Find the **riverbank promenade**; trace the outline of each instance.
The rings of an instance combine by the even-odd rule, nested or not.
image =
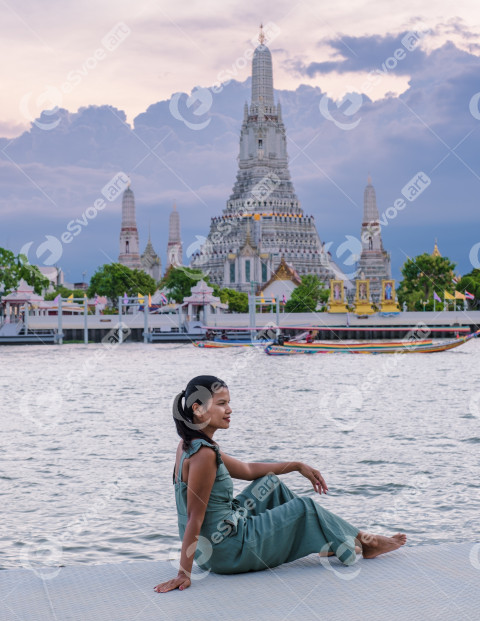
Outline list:
[[[158,594],[152,590],[155,585],[176,576],[174,564],[168,561],[156,562],[148,561],[92,566],[80,565],[61,568],[29,569],[15,569],[0,572],[0,621],[144,621],[227,620],[232,621],[263,620],[306,620],[339,621],[344,619],[378,621],[434,619],[448,621],[477,619],[480,608],[480,543],[447,544],[407,547],[372,560],[359,559],[353,566],[345,567],[335,558],[320,558],[315,554],[272,570],[236,575],[206,574],[195,568],[195,579],[187,590]]]

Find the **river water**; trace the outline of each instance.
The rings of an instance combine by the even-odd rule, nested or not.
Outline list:
[[[177,440],[171,413],[173,396],[195,375],[209,373],[228,381],[233,411],[230,429],[218,432],[215,438],[225,452],[245,461],[303,461],[320,469],[331,491],[320,498],[297,472],[282,478],[296,493],[314,496],[320,504],[362,529],[381,533],[406,532],[411,546],[445,542],[479,541],[480,533],[480,428],[480,394],[479,390],[480,342],[474,341],[449,352],[427,355],[334,355],[271,357],[253,348],[206,350],[187,345],[149,345],[129,343],[109,348],[102,344],[87,345],[3,347],[0,351],[0,526],[0,568],[106,563],[143,559],[167,560],[179,547],[172,477]],[[234,481],[237,492],[248,482]]]

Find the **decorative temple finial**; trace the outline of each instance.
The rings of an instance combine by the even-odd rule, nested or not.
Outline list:
[[[265,34],[263,30],[263,23],[261,23],[260,26],[260,31],[258,39],[261,45],[264,45],[266,39]]]
[[[434,249],[431,256],[436,257],[440,257],[441,255],[441,254],[438,248],[438,241],[436,237],[435,239]]]
[[[176,204],[176,200],[174,200],[173,203],[173,210],[176,210],[177,209]]]
[[[370,174],[369,172],[367,179],[367,184],[370,185],[372,184],[372,179]]]

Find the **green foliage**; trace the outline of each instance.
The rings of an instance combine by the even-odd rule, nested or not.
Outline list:
[[[26,256],[22,254],[16,255],[10,251],[0,247],[0,287],[4,287],[1,295],[5,296],[17,289],[19,284],[22,279],[30,286],[32,286],[36,294],[40,295],[49,285],[49,280],[43,276],[38,267],[30,265]]]
[[[329,291],[324,287],[324,283],[315,275],[309,274],[301,277],[301,284],[292,292],[292,296],[287,302],[285,306],[285,312],[291,313],[296,312],[314,312],[318,304],[327,302],[329,295]]]
[[[398,301],[402,307],[405,301],[409,311],[415,310],[419,311],[423,310],[423,306],[422,301],[431,301],[433,306],[433,295],[434,290],[440,298],[443,299],[445,290],[453,294],[454,288],[452,281],[452,277],[455,266],[447,257],[433,256],[427,253],[424,253],[414,258],[408,259],[404,264],[401,271],[403,278],[397,290]]]
[[[178,303],[182,302],[184,298],[190,295],[192,287],[197,284],[201,279],[205,280],[209,285],[208,278],[200,270],[186,267],[182,267],[172,268],[168,270],[160,282],[159,287],[161,289],[166,289],[168,292],[168,297],[174,300]]]
[[[219,296],[222,303],[228,303],[230,311],[240,313],[248,313],[248,297],[247,293],[240,292],[233,289],[227,288],[219,290]]]
[[[468,300],[469,308],[474,309],[480,309],[480,269],[473,269],[471,272],[463,276],[457,284],[456,290],[464,294],[466,290],[467,291],[475,296],[475,300]]]
[[[55,291],[47,293],[43,298],[47,301],[51,301],[55,299],[59,294],[63,298],[67,298],[73,294],[75,298],[83,298],[86,291],[82,289],[77,289],[71,290],[63,286],[57,286]]]
[[[143,271],[136,269],[131,269],[118,263],[113,263],[104,265],[98,269],[91,279],[87,294],[89,298],[93,297],[95,293],[102,296],[106,296],[115,307],[118,303],[118,297],[123,296],[125,292],[129,297],[134,297],[139,293],[143,295],[153,294],[157,288],[156,281]]]

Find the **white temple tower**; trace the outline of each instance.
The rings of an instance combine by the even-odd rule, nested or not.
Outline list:
[[[251,291],[254,282],[260,285],[268,281],[283,257],[300,274],[317,274],[325,283],[331,278],[338,278],[338,269],[332,262],[329,254],[324,251],[317,232],[313,216],[304,214],[294,190],[289,171],[285,128],[283,123],[280,103],[275,105],[273,84],[272,57],[261,28],[258,47],[254,51],[252,62],[252,89],[250,106],[245,102],[243,122],[241,126],[237,176],[232,193],[221,216],[212,218],[208,238],[200,250],[192,258],[191,265],[207,274],[213,283],[242,291]]]
[[[171,212],[169,220],[169,237],[167,247],[167,270],[170,266],[177,267],[183,265],[183,248],[181,239],[179,214],[176,208],[176,204],[174,203],[172,212]]]
[[[379,220],[379,214],[376,202],[376,196],[370,175],[367,181],[367,185],[364,192],[364,212],[361,233],[362,252],[357,267],[357,275],[356,279],[370,279],[370,293],[374,302],[379,302],[381,295],[382,279],[391,279],[391,272],[390,255],[384,250],[381,235],[381,228]]]
[[[135,200],[133,192],[129,186],[123,193],[122,202],[122,220],[120,238],[120,253],[118,258],[118,262],[127,267],[133,269],[142,269],[139,251],[139,239],[136,221],[136,217]]]

